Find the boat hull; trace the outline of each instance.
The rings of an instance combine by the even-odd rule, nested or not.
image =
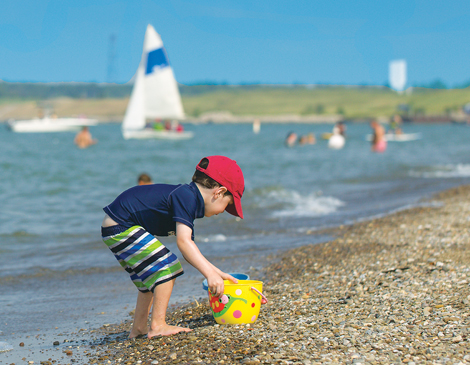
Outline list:
[[[179,132],[175,131],[160,130],[146,129],[141,130],[124,130],[122,131],[124,139],[151,139],[174,140],[187,140],[193,138],[193,133],[188,131]]]
[[[402,142],[413,141],[421,139],[422,137],[421,133],[410,133],[396,134],[387,133],[384,137],[386,141],[397,142]],[[371,135],[373,134],[369,134],[365,137],[367,141],[372,141],[373,136]]]
[[[9,120],[7,123],[8,127],[14,132],[23,133],[36,133],[59,132],[72,132],[77,131],[84,126],[92,126],[97,125],[98,121],[94,119],[78,118],[42,118],[44,119],[20,120]]]

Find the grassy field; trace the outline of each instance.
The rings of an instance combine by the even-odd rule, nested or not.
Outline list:
[[[208,112],[226,111],[239,116],[257,116],[295,114],[300,115],[329,115],[342,114],[348,119],[388,117],[395,113],[400,104],[407,104],[411,114],[441,115],[458,110],[465,104],[470,102],[470,88],[462,89],[413,89],[412,93],[400,95],[387,88],[377,87],[326,87],[310,88],[303,86],[228,86],[209,88],[202,86],[184,86],[182,97],[186,114],[190,117],[198,117]],[[17,118],[30,118],[38,115],[42,105],[49,104],[58,116],[75,116],[84,114],[90,117],[96,117],[103,120],[122,120],[128,102],[128,98],[116,99],[82,99],[58,98],[45,101],[25,100],[0,100],[0,119]]]
[[[265,115],[298,114],[302,115],[315,114],[343,114],[347,118],[361,118],[368,117],[389,116],[396,112],[398,105],[403,104],[409,105],[411,113],[438,114],[444,114],[451,110],[457,110],[470,101],[470,89],[451,89],[447,90],[421,89],[414,89],[412,93],[400,95],[386,88],[376,88],[368,87],[360,88],[334,87],[314,88],[310,89],[303,87],[288,88],[284,87],[262,87],[245,90],[234,87],[228,87],[220,90],[182,97],[186,112],[191,115],[197,115],[209,111],[229,111],[235,115]]]

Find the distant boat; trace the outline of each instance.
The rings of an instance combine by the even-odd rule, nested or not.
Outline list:
[[[95,119],[81,118],[55,118],[47,116],[46,117],[27,120],[14,120],[12,119],[7,121],[7,125],[13,132],[26,133],[58,132],[70,132],[77,131],[84,126],[94,126],[99,122]]]
[[[398,134],[390,133],[386,133],[384,137],[386,141],[398,142],[402,142],[418,140],[422,138],[422,137],[421,133],[404,133]],[[372,141],[373,135],[369,133],[366,137],[367,142],[368,141]]]
[[[154,128],[148,126],[147,120],[183,120],[185,116],[177,84],[160,36],[149,23],[146,30],[142,56],[136,75],[135,82],[122,125],[122,134],[125,139],[170,139],[174,140],[189,139],[193,137],[193,133],[174,129]],[[177,124],[173,122],[167,124]]]

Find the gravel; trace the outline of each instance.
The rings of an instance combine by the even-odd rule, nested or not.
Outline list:
[[[274,257],[262,273],[249,273],[252,278],[264,280],[264,293],[269,299],[268,304],[262,306],[259,318],[253,325],[217,325],[213,319],[207,301],[190,303],[169,313],[169,323],[190,327],[194,331],[169,337],[127,339],[132,321],[103,327],[90,352],[81,360],[93,364],[381,364],[470,364],[470,186],[464,186],[444,192],[434,197],[433,201],[441,203],[400,212],[375,220],[339,227],[332,232],[339,238],[325,244],[309,245],[283,253],[281,257]]]

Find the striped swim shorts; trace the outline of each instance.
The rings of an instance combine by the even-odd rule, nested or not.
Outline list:
[[[117,226],[105,227],[101,228],[103,241],[113,253],[120,264],[129,274],[133,282],[139,291],[144,292],[153,292],[156,286],[176,278],[184,273],[181,265],[176,255],[172,253],[156,238],[140,226],[135,226],[128,228],[118,225]]]

